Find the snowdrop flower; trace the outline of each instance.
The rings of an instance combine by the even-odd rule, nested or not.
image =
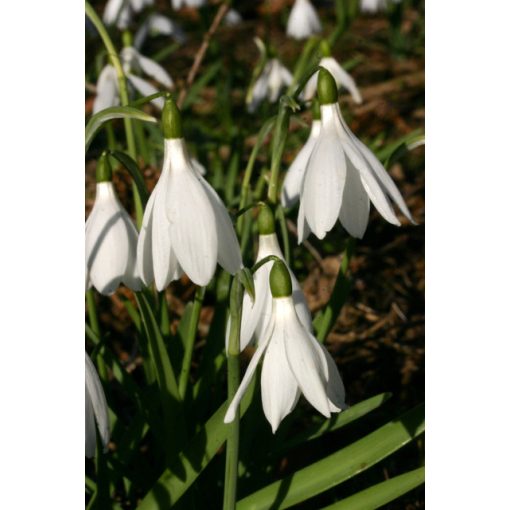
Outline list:
[[[316,11],[315,9],[309,0],[296,0],[289,16],[287,27],[287,35],[299,40],[307,38],[314,34],[318,33],[322,31],[322,26]]]
[[[270,58],[264,67],[261,74],[255,83],[251,92],[251,97],[247,97],[248,109],[249,113],[253,113],[266,96],[272,104],[276,102],[279,97],[282,90],[285,86],[289,86],[292,82],[293,78],[289,70],[283,66],[277,58]]]
[[[332,75],[335,80],[338,90],[342,86],[346,88],[351,95],[356,104],[362,103],[362,98],[354,80],[350,74],[342,68],[340,64],[331,55],[329,46],[325,40],[321,46],[324,56],[319,63],[320,66],[328,70]],[[305,101],[309,101],[315,96],[317,88],[318,72],[316,72],[308,81],[302,93],[301,98]]]
[[[104,448],[106,452],[110,436],[109,431],[108,409],[105,396],[97,373],[87,353],[85,353],[85,455],[90,458],[94,456],[96,448],[96,435],[95,422],[97,422],[99,432]]]
[[[164,156],[162,173],[149,199],[145,211],[137,249],[137,264],[143,282],[148,286],[154,281],[158,290],[162,290],[172,281],[180,277],[184,271],[195,284],[202,286],[207,285],[213,276],[217,263],[232,274],[238,271],[242,266],[240,249],[231,220],[223,203],[215,191],[198,173],[190,160],[182,134],[180,113],[172,98],[168,98],[163,109],[162,120],[164,139]]]
[[[108,25],[116,24],[119,29],[124,31],[130,25],[133,12],[138,12],[146,6],[152,5],[154,0],[108,0],[103,15],[103,22]]]
[[[269,285],[269,275],[274,262],[267,262],[254,273],[255,302],[252,301],[248,293],[244,292],[242,307],[240,341],[240,351],[255,339],[259,340],[269,323],[271,318],[272,298]],[[260,210],[258,219],[259,243],[256,263],[271,255],[284,259],[275,231],[274,217],[272,212],[268,206],[263,205]],[[292,298],[298,317],[307,330],[312,331],[311,316],[303,293],[295,276],[289,268],[292,287]],[[229,328],[227,328],[226,342],[228,342]]]
[[[384,10],[388,7],[389,0],[360,0],[360,8],[362,12],[375,13]],[[397,4],[401,0],[390,0]]]
[[[96,196],[94,205],[85,225],[86,271],[86,288],[95,287],[100,294],[111,295],[122,282],[133,290],[140,290],[141,284],[136,271],[136,261],[137,231],[130,217],[118,199],[112,181],[112,172],[107,153],[103,153],[98,163],[96,175]]]
[[[400,226],[400,222],[394,212],[390,199],[394,201],[410,222],[414,221],[399,191],[391,178],[377,158],[362,142],[357,139],[347,126],[340,112],[336,84],[331,74],[321,67],[318,80],[318,95],[321,106],[321,129],[318,139],[307,164],[300,194],[300,207],[298,217],[298,238],[299,242],[306,238],[310,230],[321,240],[338,219],[349,234],[362,239],[367,226],[371,201],[380,214],[390,223]]]
[[[270,274],[270,286],[272,297],[272,313],[270,322],[267,326],[237,392],[231,402],[224,418],[224,423],[231,423],[235,417],[237,409],[262,357],[264,356],[261,379],[261,391],[264,414],[270,423],[274,434],[283,419],[294,409],[301,393],[315,409],[329,419],[332,412],[339,412],[345,408],[345,390],[335,362],[324,346],[320,344],[299,319],[292,296],[292,281],[286,266],[281,260],[273,264]]]
[[[320,114],[320,108],[318,102],[314,100],[313,107],[313,117],[311,129],[309,136],[307,140],[293,161],[287,172],[283,183],[281,195],[281,204],[285,207],[289,208],[295,205],[298,200],[305,169],[310,156],[318,138],[321,129]]]
[[[242,17],[239,12],[234,9],[229,9],[229,10],[225,16],[224,21],[226,25],[231,27],[234,26],[239,25],[243,21]]]
[[[201,7],[205,5],[207,0],[172,0],[172,5],[173,9],[179,9],[183,7],[189,7],[193,8],[194,7],[196,8]]]
[[[140,49],[148,36],[166,35],[171,36],[179,43],[182,43],[187,39],[181,27],[175,22],[167,17],[157,13],[154,13],[149,15],[139,28],[134,38],[134,47]]]
[[[117,76],[115,69],[112,65],[107,64],[102,70],[99,76],[96,88],[97,90],[95,100],[94,100],[92,113],[94,114],[109,107],[118,106],[120,103]]]

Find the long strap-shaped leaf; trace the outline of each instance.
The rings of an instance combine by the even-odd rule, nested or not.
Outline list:
[[[226,440],[229,429],[223,422],[228,403],[226,401],[206,423],[204,427],[188,444],[178,455],[178,460],[179,472],[173,472],[169,468],[164,472],[154,486],[146,495],[138,507],[138,510],[157,510],[168,508],[179,500],[206,467]],[[257,383],[257,378],[253,379],[242,401],[240,411],[242,417],[252,401]]]
[[[425,479],[425,468],[422,467],[417,469],[395,477],[380,483],[362,491],[341,501],[324,508],[321,510],[375,510],[424,483]]]
[[[405,445],[424,431],[424,406],[423,404],[402,415],[399,419],[390,422],[360,440],[313,464],[246,497],[238,503],[236,510],[263,510],[271,508],[284,509],[306,500],[331,488],[365,470]]]
[[[143,325],[148,341],[148,346],[151,358],[156,369],[156,375],[161,395],[161,400],[167,433],[166,438],[167,453],[169,457],[178,452],[186,436],[183,414],[182,405],[177,383],[164,341],[153,313],[150,305],[146,297],[143,293],[139,292],[135,294]]]

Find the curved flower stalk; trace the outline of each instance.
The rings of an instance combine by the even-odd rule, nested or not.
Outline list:
[[[86,288],[95,287],[100,294],[111,295],[118,287],[122,283],[133,290],[141,290],[141,283],[136,270],[136,250],[138,234],[135,226],[131,218],[118,199],[111,179],[112,174],[107,154],[103,154],[99,160],[96,175],[96,196],[94,205],[85,225],[86,271]]]
[[[155,0],[108,0],[103,13],[103,20],[105,24],[110,25],[116,24],[117,27],[121,30],[125,30],[131,23],[133,14],[142,10],[145,6],[149,6],[153,4]]]
[[[288,170],[283,183],[280,200],[283,207],[289,208],[295,205],[298,201],[304,174],[305,169],[311,154],[318,138],[321,129],[320,112],[320,108],[318,102],[314,102],[313,109],[313,117],[312,124],[309,136],[307,140],[295,158]]]
[[[309,0],[296,0],[290,13],[287,25],[287,35],[299,40],[307,38],[322,31],[322,25],[315,9]]]
[[[244,348],[255,340],[260,340],[261,335],[268,325],[271,317],[272,299],[269,283],[269,275],[274,262],[270,261],[262,265],[254,274],[255,301],[254,303],[246,291],[243,296],[240,338],[240,351],[244,350]],[[274,218],[273,214],[268,206],[262,205],[258,218],[259,242],[256,263],[271,255],[284,259],[275,231]],[[292,285],[292,297],[298,317],[307,330],[312,331],[312,322],[306,299],[293,272],[288,267]],[[228,342],[229,334],[229,327],[227,327],[226,341]]]
[[[169,89],[173,88],[173,82],[169,74],[156,62],[149,58],[144,56],[135,47],[130,46],[123,48],[120,55],[126,77],[131,86],[135,89],[143,96],[148,96],[159,92],[151,83],[132,73],[137,72],[142,72],[149,76]],[[112,106],[120,105],[118,81],[117,74],[112,65],[109,64],[104,67],[99,76],[97,86],[97,92],[93,107],[93,114]],[[161,110],[164,104],[163,98],[159,97],[150,102]]]
[[[328,70],[335,80],[338,89],[345,87],[352,97],[355,103],[360,104],[362,103],[362,97],[352,76],[342,68],[340,64],[332,56],[325,56],[319,61],[319,66]],[[306,85],[301,96],[304,101],[310,101],[315,95],[317,90],[318,72],[316,72],[309,80]]]
[[[247,107],[249,112],[252,113],[256,110],[261,102],[267,97],[272,104],[277,101],[283,88],[291,84],[293,77],[289,70],[276,58],[272,58],[267,61],[264,67],[261,74],[254,84],[251,97],[248,101]]]
[[[292,286],[291,277],[283,261],[278,261],[273,264],[270,274],[270,286],[272,297],[272,310],[271,319],[264,331],[256,351],[249,364],[243,379],[225,415],[224,422],[229,423],[234,419],[237,408],[256,370],[257,365],[263,357],[261,384],[262,401],[264,413],[271,426],[274,434],[283,419],[294,409],[302,392],[309,403],[328,419],[332,412],[339,412],[345,408],[345,390],[335,362],[325,347],[319,343],[299,319],[292,295]]]
[[[95,456],[96,444],[96,432],[95,423],[96,421],[102,443],[105,451],[107,451],[107,447],[110,437],[109,429],[108,410],[107,404],[103,389],[97,373],[94,366],[87,353],[85,353],[85,454],[88,458]]]
[[[148,36],[154,37],[161,35],[172,36],[177,42],[182,43],[186,41],[186,36],[179,24],[167,17],[157,13],[152,13],[146,18],[137,31],[135,35],[133,44],[135,48],[140,49]]]
[[[371,201],[380,214],[389,222],[397,226],[401,224],[392,207],[390,199],[395,203],[410,222],[414,221],[401,195],[393,181],[383,166],[376,157],[350,130],[343,119],[339,108],[336,84],[331,74],[322,67],[319,72],[318,95],[321,106],[321,131],[306,167],[300,194],[300,207],[298,217],[298,239],[301,243],[312,231],[319,239],[323,239],[327,232],[332,229],[338,219],[347,232],[354,237],[362,239],[367,226]]]
[[[218,262],[225,270],[233,274],[242,267],[240,248],[234,230],[232,222],[222,201],[212,187],[199,175],[191,161],[182,134],[180,113],[172,98],[168,98],[163,109],[162,119],[164,138],[164,155],[163,166],[160,178],[149,199],[145,211],[137,249],[137,266],[144,284],[149,285],[154,281],[157,289],[162,290],[172,281],[179,278],[184,271],[196,285],[205,286],[210,282]]]
[[[183,7],[198,8],[204,6],[207,2],[207,0],[172,0],[172,5],[173,9],[180,9]]]

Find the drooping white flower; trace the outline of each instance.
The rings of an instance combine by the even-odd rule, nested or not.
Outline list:
[[[207,0],[172,0],[172,7],[177,10],[178,9],[185,7],[198,8],[204,6],[207,2]]]
[[[281,202],[284,207],[291,207],[298,201],[304,174],[304,172],[310,156],[318,138],[321,128],[320,115],[320,111],[317,107],[318,115],[314,114],[310,133],[307,140],[293,161],[287,172],[283,183],[281,195]]]
[[[261,266],[254,274],[255,302],[252,301],[248,293],[244,292],[242,307],[240,339],[240,350],[242,350],[249,344],[255,340],[259,340],[269,323],[271,318],[272,298],[269,283],[269,275],[274,262],[270,261]],[[258,220],[259,236],[259,242],[256,263],[271,255],[284,259],[275,231],[273,215],[268,206],[263,206],[260,211]],[[292,297],[297,314],[302,324],[310,331],[312,330],[311,318],[305,297],[293,272],[288,267],[292,285]],[[229,334],[229,328],[227,328],[226,342],[228,342]]]
[[[224,21],[227,26],[235,26],[240,24],[243,20],[241,15],[237,10],[233,9],[229,9],[229,10],[225,16]]]
[[[154,281],[157,289],[162,290],[172,281],[180,277],[184,271],[195,284],[203,286],[208,284],[214,273],[217,263],[232,274],[238,271],[242,266],[240,249],[231,220],[223,203],[215,191],[199,174],[190,160],[180,126],[180,114],[172,99],[167,99],[163,112],[164,150],[163,166],[160,178],[149,199],[145,211],[137,249],[137,266],[143,281],[147,286]]]
[[[399,226],[400,222],[393,209],[390,199],[395,203],[410,222],[414,221],[399,191],[391,178],[374,154],[350,131],[341,114],[338,103],[338,95],[335,81],[327,70],[321,69],[319,75],[318,95],[321,106],[321,130],[306,167],[300,194],[300,207],[298,217],[298,239],[301,243],[311,231],[321,240],[338,220],[352,237],[362,238],[367,226],[371,201],[380,214],[390,223]]]
[[[320,59],[319,66],[323,67],[330,72],[335,80],[338,89],[343,86],[349,91],[354,101],[358,104],[362,103],[362,98],[354,80],[350,74],[342,68],[338,62],[332,56],[327,56]],[[305,101],[309,101],[315,96],[317,88],[318,72],[316,72],[308,81],[302,93],[302,99]]]
[[[289,16],[287,27],[287,35],[299,40],[307,38],[322,31],[322,25],[315,9],[309,0],[296,0]]]
[[[251,96],[248,100],[248,112],[253,113],[262,101],[267,97],[272,104],[277,101],[283,88],[290,85],[293,79],[292,75],[288,69],[276,58],[271,58],[265,65],[261,74],[254,84]]]
[[[179,24],[167,17],[157,13],[151,13],[141,25],[135,35],[134,40],[134,48],[140,49],[148,36],[154,37],[160,35],[172,36],[177,42],[182,43],[186,40],[186,36]]]
[[[159,92],[152,84],[134,73],[142,72],[144,73],[169,89],[173,88],[173,82],[170,76],[161,65],[149,58],[142,55],[136,48],[130,46],[122,49],[120,56],[122,61],[122,65],[127,79],[131,86],[135,89],[143,96],[148,96]],[[98,79],[96,96],[93,107],[93,114],[109,107],[120,105],[118,80],[116,71],[112,65],[108,64],[103,69],[100,74]],[[157,108],[162,109],[164,104],[164,99],[160,97],[151,101]]]
[[[133,290],[140,290],[141,283],[136,270],[136,251],[138,235],[136,228],[131,218],[118,199],[111,178],[111,168],[108,161],[108,156],[103,155],[98,163],[96,193],[94,205],[85,226],[86,270],[86,288],[95,287],[100,294],[111,295],[117,288],[122,283]]]
[[[360,0],[360,8],[362,12],[375,13],[387,9],[390,2],[397,3],[401,0]]]
[[[224,422],[229,423],[234,419],[238,406],[252,379],[258,364],[263,357],[261,388],[263,409],[274,433],[283,419],[293,410],[302,392],[309,403],[328,419],[332,412],[339,412],[345,408],[345,390],[335,362],[325,347],[319,343],[299,319],[293,299],[291,278],[283,261],[274,262],[270,275],[272,297],[272,310],[271,319],[264,332],[255,353],[250,362],[237,392],[231,402],[225,415]]]
[[[105,24],[110,25],[116,24],[117,27],[121,30],[125,30],[131,24],[133,12],[138,12],[145,7],[153,4],[155,0],[108,0],[103,13],[103,20]]]
[[[96,435],[95,422],[96,422],[104,449],[106,451],[110,436],[109,430],[108,409],[106,400],[102,386],[94,366],[87,353],[85,353],[85,454],[88,458],[95,456],[96,444]]]

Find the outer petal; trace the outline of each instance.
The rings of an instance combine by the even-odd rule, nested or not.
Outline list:
[[[142,71],[163,85],[169,88],[173,88],[173,81],[170,76],[165,70],[165,69],[156,62],[144,56],[137,52],[137,59]]]
[[[224,419],[224,423],[231,423],[235,417],[236,411],[255,373],[256,368],[270,341],[272,336],[275,324],[272,320],[265,333],[262,341],[259,345],[249,364],[245,374],[237,391],[228,408]]]
[[[321,60],[319,65],[326,68],[333,76],[336,82],[338,87],[344,86],[349,92],[357,104],[362,103],[362,98],[354,80],[350,74],[342,68],[338,62],[334,58],[330,57],[326,57]]]
[[[297,227],[298,231],[298,244],[300,244],[307,239],[310,233],[310,228],[306,220],[304,210],[303,202],[301,201],[298,214],[298,223]]]
[[[191,167],[183,169],[171,169],[169,192],[166,198],[166,209],[167,217],[170,223],[170,239],[180,265],[194,283],[201,286],[208,285],[214,273],[218,257],[218,236],[214,209],[202,185]]]
[[[216,192],[207,181],[197,174],[199,181],[202,185],[213,207],[216,223],[216,227],[218,235],[218,263],[227,271],[232,274],[236,273],[243,266],[239,243],[230,217],[222,201]]]
[[[108,0],[105,7],[103,14],[103,20],[105,24],[110,25],[114,24],[116,22],[123,5],[124,0]]]
[[[153,214],[154,204],[158,188],[157,184],[147,203],[144,214],[137,245],[137,267],[138,273],[146,286],[150,285],[154,280],[153,257],[153,242],[152,238],[153,224]]]
[[[139,77],[129,73],[127,77],[129,81],[138,92],[143,96],[149,96],[158,92],[158,90],[151,84],[145,80]],[[162,109],[164,105],[164,100],[162,97],[158,97],[150,102],[160,109]]]
[[[325,347],[325,346],[317,342],[317,344],[324,354],[327,368],[327,393],[330,404],[330,410],[333,412],[337,412],[346,409],[347,405],[345,403],[345,390],[344,385],[335,362],[331,355]]]
[[[299,152],[289,168],[285,177],[283,184],[281,196],[281,202],[284,207],[292,207],[298,200],[303,180],[305,169],[317,140],[321,124],[319,120],[314,120],[312,124],[312,128],[308,139]]]
[[[93,114],[109,107],[115,106],[119,104],[119,99],[117,81],[116,75],[113,66],[108,65],[104,67],[99,76],[97,84],[97,94],[93,106]]]
[[[352,237],[361,239],[365,233],[368,223],[370,207],[370,201],[367,193],[361,181],[360,174],[352,165],[349,160],[347,162],[346,182],[344,190],[339,218],[342,225]]]
[[[306,330],[300,322],[296,314],[292,301],[283,301],[288,298],[274,299],[276,303],[276,320],[284,322],[284,334],[285,350],[288,363],[301,391],[310,404],[325,416],[329,418],[330,414],[330,409],[328,397],[326,393],[327,381],[324,374],[323,361],[312,343],[317,341]]]
[[[291,36],[297,39],[303,39],[321,31],[322,30],[322,26],[315,10],[309,1],[310,0],[296,0],[289,16],[287,27],[287,35]]]
[[[281,324],[277,324],[275,328],[264,358],[261,379],[261,386],[262,402],[265,415],[271,425],[273,433],[275,433],[280,423],[292,410],[296,404],[299,389],[295,378],[288,365],[285,352],[284,335],[284,331]]]
[[[96,371],[86,352],[85,355],[85,374],[86,396],[86,407],[87,405],[87,393],[94,413],[98,428],[105,450],[109,440],[109,432],[108,409],[103,389]],[[86,429],[89,429],[88,425],[86,425]]]
[[[309,160],[305,173],[301,198],[305,217],[311,230],[319,239],[323,239],[328,231],[333,227],[339,215],[346,176],[346,165],[344,153],[338,137],[335,131],[325,130],[324,123],[321,132]]]

